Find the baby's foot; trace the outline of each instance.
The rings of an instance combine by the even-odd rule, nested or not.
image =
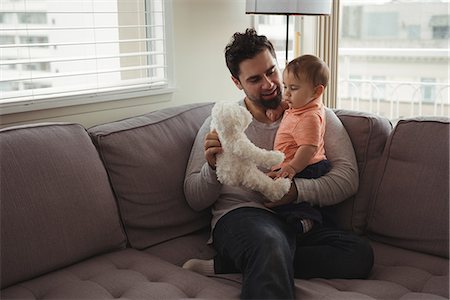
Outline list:
[[[299,222],[301,227],[301,231],[300,232],[306,233],[311,230],[314,224],[314,222],[310,219],[300,219]]]
[[[214,267],[214,263],[213,259],[208,260],[194,259],[190,259],[183,264],[182,268],[207,276],[210,276],[215,274]]]

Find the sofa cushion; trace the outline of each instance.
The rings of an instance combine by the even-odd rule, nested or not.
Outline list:
[[[448,259],[404,249],[376,242],[372,242],[372,246],[375,254],[374,266],[369,277],[370,281],[381,281],[391,285],[398,292],[403,288],[405,292],[402,296],[406,299],[414,298],[415,299],[448,299],[449,295],[449,263]],[[393,292],[393,297],[384,297],[387,298],[394,298],[399,299],[400,297]]]
[[[2,291],[2,299],[133,299],[185,299],[192,298],[215,299],[239,299],[240,289],[219,283],[211,279],[175,266],[151,255],[132,249],[126,249],[92,258],[77,264],[6,289]]]
[[[205,259],[212,259],[216,253],[212,245],[206,243],[210,236],[210,228],[206,226],[206,228],[185,236],[178,237],[162,243],[155,245],[144,250],[146,252],[161,258],[176,265],[181,266],[188,260],[192,258]],[[183,252],[179,250],[183,248]]]
[[[449,118],[430,118],[406,119],[399,122],[392,133],[387,143],[381,163],[380,172],[375,179],[375,188],[372,200],[372,209],[369,219],[369,229],[371,238],[395,246],[441,256],[448,258],[449,228]]]
[[[373,269],[368,279],[325,279],[315,278],[307,280],[295,279],[296,299],[352,299],[356,300],[367,299],[413,299],[440,300],[449,299],[449,263],[448,259],[391,246],[376,242],[372,242],[375,260]],[[224,274],[213,277],[238,287],[243,277],[239,274]]]
[[[313,279],[308,281],[300,280],[296,280],[296,297],[300,299],[306,299],[310,298],[321,299],[410,299],[442,300],[449,298],[449,289],[448,260],[446,259],[373,242],[372,246],[374,250],[374,266],[368,280],[324,279]]]
[[[183,186],[186,166],[197,131],[211,111],[212,104],[192,104],[164,109],[141,116],[90,128],[89,131],[104,162],[117,198],[121,215],[130,244],[134,248],[142,249],[164,241],[190,233],[209,225],[210,219],[210,211],[196,212],[191,209],[185,200]]]
[[[336,114],[342,122],[351,140],[357,160],[359,176],[359,187],[356,195],[337,205],[329,207],[322,208],[322,212],[335,219],[334,221],[342,228],[355,231],[360,234],[364,233],[367,226],[367,219],[371,190],[373,186],[373,178],[376,172],[386,142],[389,135],[392,130],[392,126],[388,119],[369,113],[346,110],[335,110]]]
[[[1,162],[0,166],[1,232],[1,286],[4,287],[68,265],[99,253],[124,247],[126,240],[120,221],[114,197],[109,184],[107,175],[97,152],[84,128],[75,124],[40,124],[4,129],[0,131],[0,144]]]

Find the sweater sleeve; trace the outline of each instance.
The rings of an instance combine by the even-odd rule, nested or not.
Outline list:
[[[356,159],[353,147],[347,132],[339,119],[332,110],[327,108],[326,111],[326,128],[324,142],[327,159],[331,162],[332,168],[327,174],[317,179],[310,179],[294,178],[298,193],[298,197],[297,202],[310,202],[312,205],[325,206],[333,205],[343,201],[356,193],[359,183],[358,171]]]
[[[184,191],[186,199],[191,208],[197,211],[205,209],[213,204],[218,199],[222,185],[220,183],[217,179],[216,172],[210,167],[205,158],[204,153],[204,140],[206,135],[210,130],[210,118],[208,118],[199,130],[193,145],[187,167],[184,183]]]

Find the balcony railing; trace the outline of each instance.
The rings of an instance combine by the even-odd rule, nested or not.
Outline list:
[[[446,83],[420,82],[393,81],[371,80],[358,80],[339,80],[337,106],[339,108],[357,110],[370,112],[386,117],[392,121],[395,122],[403,118],[419,116],[450,116],[450,85]]]

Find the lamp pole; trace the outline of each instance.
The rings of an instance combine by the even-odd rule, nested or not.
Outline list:
[[[286,33],[285,50],[285,65],[289,64],[288,63],[288,49],[289,33],[289,14],[286,14]]]
[[[286,64],[288,63],[289,33],[289,15],[330,15],[332,10],[333,0],[261,0],[246,0],[246,14],[266,14],[286,15],[286,33],[285,56]],[[296,40],[299,36],[295,36]]]

